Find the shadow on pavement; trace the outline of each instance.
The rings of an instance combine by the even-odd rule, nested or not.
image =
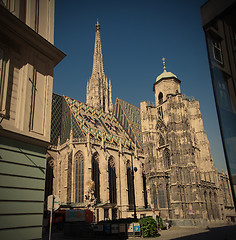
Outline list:
[[[164,240],[212,240],[236,240],[236,225],[229,225],[231,226],[216,227],[212,227],[202,230],[205,232],[196,233],[195,234],[193,229],[193,234],[191,234],[191,229],[186,229],[186,233],[185,231],[172,231],[171,229],[167,230],[164,230],[166,234],[162,234],[160,231],[161,237],[151,238],[151,240],[159,240],[157,239]],[[86,234],[87,236],[81,234],[77,234],[73,236],[71,236],[65,235],[63,231],[54,230],[52,234],[52,240],[87,240],[99,239],[100,240],[102,239],[107,240],[117,240],[115,239],[125,240],[129,238],[127,236],[113,235],[100,235],[98,234],[92,235],[90,231]],[[131,240],[138,240],[145,239],[149,240],[149,238],[135,237],[131,237]],[[48,240],[48,233],[44,233],[42,240]],[[177,236],[179,235],[186,235],[184,236]]]
[[[51,239],[54,240],[91,240],[96,239],[103,240],[101,239],[108,240],[115,240],[119,239],[120,240],[125,240],[129,238],[127,236],[113,235],[101,235],[97,234],[90,235],[92,234],[88,232],[87,236],[78,234],[73,236],[65,235],[63,231],[60,231],[56,230],[52,232],[52,236]],[[49,239],[48,232],[44,234],[42,240],[47,240]],[[137,240],[139,239],[141,238],[137,238]]]
[[[208,228],[208,230],[209,231],[196,234],[185,236],[174,238],[170,238],[168,239],[179,240],[212,240],[210,239],[217,240],[235,240],[236,238],[236,225],[232,225],[234,226],[226,226],[222,227]]]

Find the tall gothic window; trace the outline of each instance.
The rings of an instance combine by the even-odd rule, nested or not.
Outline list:
[[[213,206],[212,194],[210,191],[209,194],[210,205],[211,215],[214,220],[215,218],[215,210]]]
[[[97,201],[98,204],[100,201],[100,175],[98,154],[99,153],[95,153],[92,158],[92,180],[94,181],[95,185],[95,197]]]
[[[146,177],[144,173],[142,175],[143,180],[143,184],[144,198],[144,205],[146,209],[148,207],[147,196],[146,180]]]
[[[128,194],[128,198],[129,208],[130,210],[134,209],[134,185],[132,173],[131,166],[131,164],[128,160],[127,167],[127,178]]]
[[[161,186],[158,190],[159,207],[161,208],[166,208],[165,194],[163,189]]]
[[[152,195],[153,200],[153,204],[155,209],[158,209],[157,202],[157,198],[156,187],[157,186],[153,185],[152,189],[152,193],[153,197]]]
[[[80,151],[75,154],[75,202],[80,203],[82,203],[84,200],[84,159],[83,155],[81,151]]]
[[[107,110],[105,108],[106,103],[105,105],[105,95],[103,93],[103,104],[102,102],[103,106],[102,107],[103,111]]]
[[[214,205],[213,209],[215,210],[215,214],[216,218],[220,219],[218,218],[220,218],[219,214],[219,210],[217,202],[218,202],[217,199],[217,195],[214,191]]]
[[[205,190],[204,193],[204,197],[206,209],[208,217],[208,219],[210,219],[209,208],[207,194]]]
[[[164,166],[165,168],[169,169],[171,165],[170,158],[170,152],[168,148],[165,148],[163,152],[163,156]]]
[[[116,182],[116,176],[115,165],[113,157],[110,157],[108,163],[109,180],[109,195],[110,203],[115,203],[113,204],[117,203],[117,199]]]

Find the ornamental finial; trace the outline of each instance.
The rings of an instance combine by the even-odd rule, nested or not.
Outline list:
[[[97,24],[95,25],[96,27],[96,31],[100,31],[100,25],[97,17]]]
[[[164,56],[162,59],[163,63],[163,70],[166,71],[165,60]]]

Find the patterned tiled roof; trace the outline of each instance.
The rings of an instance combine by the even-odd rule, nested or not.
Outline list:
[[[68,106],[64,100],[63,98],[62,105],[62,115],[61,128],[60,143],[63,143],[67,141],[67,139],[70,139],[70,134],[72,126],[71,123],[71,117],[70,110]]]
[[[118,145],[119,147],[120,144],[126,147],[134,146],[132,139],[129,136],[121,125],[114,116],[108,113],[103,112],[96,109],[83,103],[66,96],[60,96],[53,94],[53,104],[57,105],[52,107],[53,111],[57,110],[56,113],[52,112],[52,126],[57,126],[52,129],[51,142],[56,145],[60,134],[60,142],[63,143],[70,138],[70,133],[72,130],[73,138],[85,138],[89,132],[91,137],[99,141],[103,140],[112,144]],[[60,126],[60,132],[58,129]],[[60,104],[58,103],[59,101],[60,98]]]
[[[125,130],[136,144],[140,148],[142,148],[142,139],[141,124],[140,109],[137,107],[125,101],[118,98],[117,97],[113,112],[114,115],[118,120]]]
[[[61,132],[61,128],[62,110],[62,97],[56,94],[53,94],[52,99],[52,106],[51,123],[51,143],[54,145],[56,145],[58,141],[58,137],[59,137]]]

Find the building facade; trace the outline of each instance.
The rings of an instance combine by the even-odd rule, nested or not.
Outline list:
[[[1,1],[0,4],[0,162],[1,166],[0,175],[0,233],[1,239],[42,239],[42,233],[43,216],[44,206],[44,195],[46,168],[46,153],[50,140],[50,130],[53,72],[54,66],[62,60],[65,55],[53,45],[54,27],[54,1],[43,0],[41,1],[22,1]]]
[[[213,161],[210,151],[209,143],[206,134],[204,130],[202,118],[198,101],[192,98],[188,98],[181,93],[180,84],[180,80],[172,73],[166,71],[165,62],[164,62],[164,70],[162,74],[158,76],[153,86],[153,90],[155,94],[155,106],[150,106],[145,102],[141,102],[141,123],[143,138],[143,148],[145,156],[145,169],[149,199],[151,206],[161,214],[165,218],[175,219],[177,222],[185,219],[197,221],[206,220],[224,220],[225,216],[234,209],[227,174],[220,174],[215,167]]]
[[[229,214],[233,210],[233,206],[227,173],[219,173],[216,169],[211,156],[209,144],[203,125],[202,118],[198,101],[186,97],[181,93],[180,81],[174,74],[166,71],[165,62],[163,73],[157,77],[153,87],[155,94],[156,102],[155,106],[149,106],[146,102],[142,102],[140,109],[118,98],[117,98],[112,115],[107,110],[107,100],[103,101],[97,100],[103,98],[104,94],[99,84],[101,83],[100,73],[104,75],[100,36],[100,26],[97,22],[96,30],[94,58],[93,71],[87,90],[87,104],[78,101],[66,96],[53,95],[51,142],[53,143],[47,155],[53,169],[53,193],[60,197],[64,208],[91,208],[94,212],[96,221],[129,217],[158,216],[174,220],[176,224],[199,224],[204,221],[224,221]],[[88,96],[92,95],[91,91],[99,96],[88,101]]]
[[[234,204],[236,204],[236,198],[235,196],[236,188],[236,128],[235,124],[236,118],[236,61],[236,26],[235,22],[236,6],[236,0],[225,1],[213,0],[212,1],[208,1],[201,7],[202,25],[205,33],[212,83],[215,99],[222,140],[227,168],[229,172],[234,199]]]
[[[54,95],[53,98],[54,109],[56,114],[52,113],[52,142],[55,143],[48,152],[48,160],[53,168],[53,193],[58,196],[61,200],[62,207],[85,208],[90,207],[95,213],[95,220],[113,219],[131,217],[134,213],[134,190],[138,217],[145,209],[145,205],[143,179],[143,155],[141,151],[137,149],[131,139],[113,115],[94,108],[83,103],[65,96]],[[135,175],[135,180],[131,179],[133,174]],[[139,170],[134,173],[132,169]]]

